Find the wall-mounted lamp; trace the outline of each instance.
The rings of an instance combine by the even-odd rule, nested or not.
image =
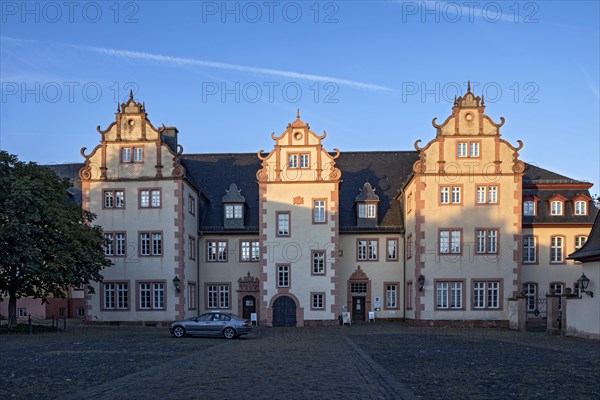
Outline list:
[[[424,275],[422,274],[421,273],[417,280],[418,282],[419,291],[422,291],[424,287],[425,279]]]
[[[180,292],[180,280],[177,275],[173,279],[173,281],[175,288],[177,292]]]
[[[588,290],[587,289],[590,282],[589,278],[586,277],[584,273],[582,275],[577,281],[580,292],[580,293],[584,293],[588,295],[593,298],[593,292]]]

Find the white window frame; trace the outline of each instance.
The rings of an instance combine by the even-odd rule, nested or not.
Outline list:
[[[391,309],[397,309],[398,307],[398,286],[397,284],[393,284],[389,283],[391,284],[385,284],[386,297],[385,299],[386,303],[386,307],[384,308]]]
[[[535,236],[523,236],[523,263],[537,263],[537,240]],[[532,260],[531,255],[534,255]]]
[[[490,228],[477,228],[476,231],[476,254],[498,254],[498,240],[499,230]]]
[[[326,223],[326,200],[320,199],[318,200],[313,200],[313,223],[319,224],[322,223]]]
[[[207,308],[212,309],[229,309],[231,301],[230,300],[230,294],[231,292],[229,284],[207,284]]]
[[[550,259],[550,263],[564,263],[564,237],[560,236],[552,236],[551,238]]]
[[[537,307],[537,283],[530,282],[523,284],[523,291],[526,297],[527,305],[527,312],[534,312]]]
[[[575,209],[574,210],[574,214],[578,216],[582,216],[587,215],[587,201],[580,200],[576,200],[574,205]]]
[[[282,288],[289,288],[290,286],[290,269],[291,269],[289,264],[283,264],[281,265],[277,265],[277,287]]]
[[[587,241],[588,237],[583,235],[577,235],[575,238],[575,250],[577,250],[581,248]]]
[[[280,212],[276,214],[277,224],[277,235],[275,236],[282,237],[288,237],[292,234],[290,233],[291,219],[291,212]]]
[[[312,297],[311,302],[311,308],[317,310],[321,310],[325,309],[325,295],[322,293],[312,293],[311,296]]]
[[[435,287],[436,309],[447,310],[456,310],[463,309],[463,281],[437,281]]]
[[[162,241],[162,232],[140,232],[139,236],[140,250],[140,256],[162,256],[162,250],[163,246]]]
[[[315,275],[324,275],[325,273],[325,251],[313,251],[311,255],[311,260],[312,274]]]
[[[553,216],[562,216],[563,214],[563,201],[557,200],[553,200],[550,204],[551,212],[549,213]]]
[[[455,229],[450,228],[446,229],[439,229],[439,254],[462,254],[462,231]],[[458,240],[458,244],[456,243]]]
[[[531,200],[527,200],[523,202],[523,215],[526,216],[535,216],[535,201]]]

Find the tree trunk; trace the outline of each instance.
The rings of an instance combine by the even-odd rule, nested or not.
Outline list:
[[[15,293],[9,291],[8,317],[8,326],[9,328],[13,328],[17,326],[17,299]]]

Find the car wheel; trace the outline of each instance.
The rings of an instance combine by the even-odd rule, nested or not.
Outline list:
[[[236,337],[236,333],[234,329],[232,328],[226,328],[223,332],[223,336],[227,339],[232,339]]]
[[[180,338],[185,336],[185,329],[181,326],[177,326],[173,328],[173,336],[177,338]]]

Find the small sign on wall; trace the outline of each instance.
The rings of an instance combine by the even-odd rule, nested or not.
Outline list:
[[[370,311],[368,312],[369,324],[372,320],[373,324],[375,321],[375,313],[374,311]]]

